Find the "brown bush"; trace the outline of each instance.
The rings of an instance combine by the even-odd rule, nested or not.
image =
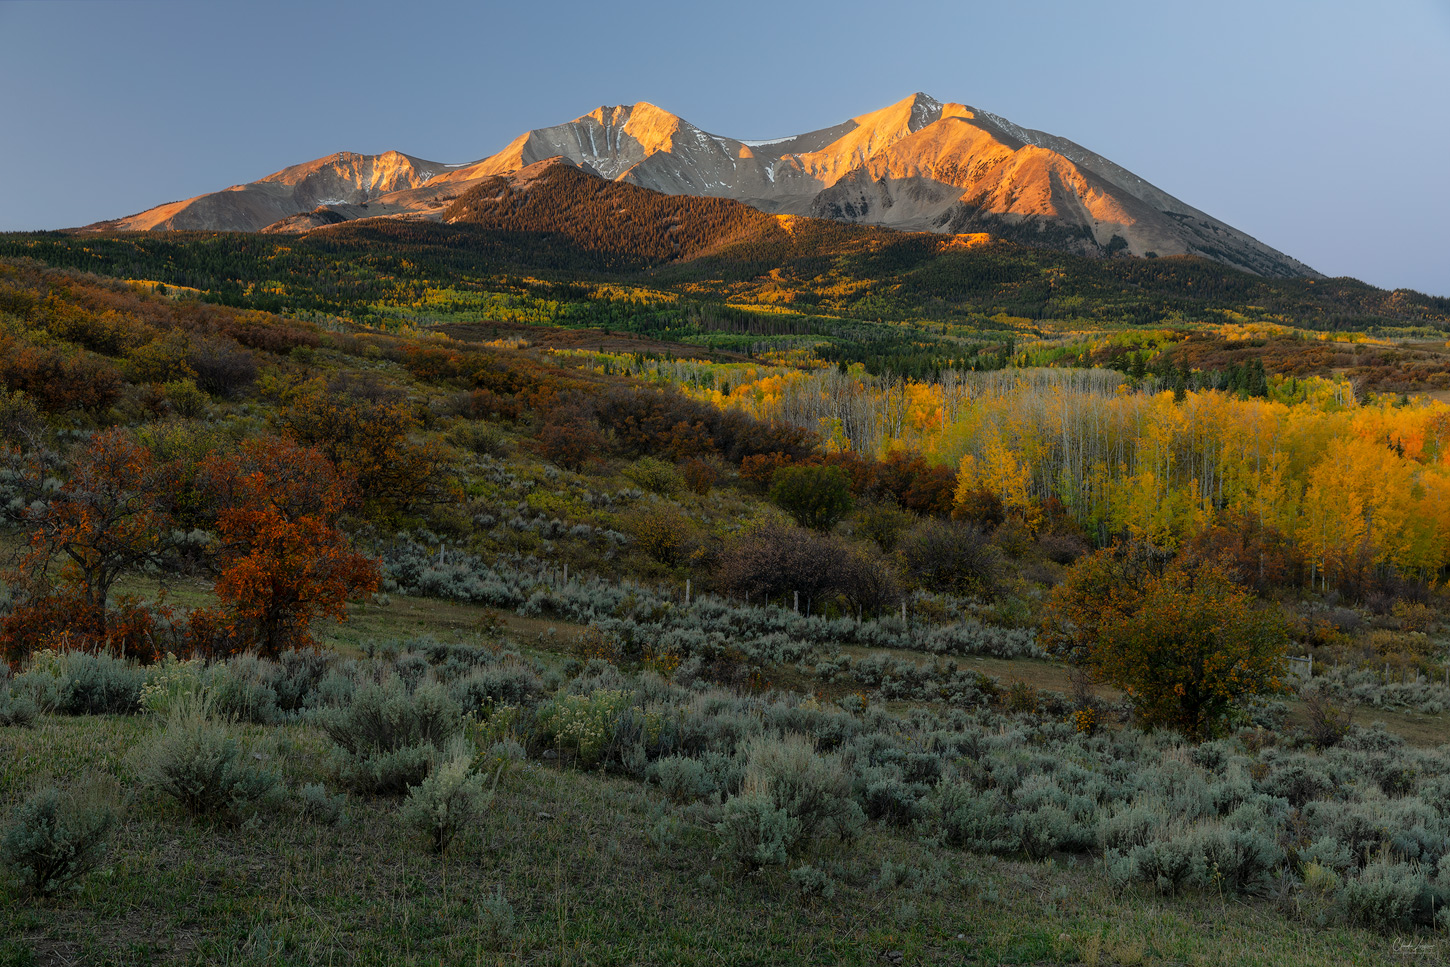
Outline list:
[[[751,455],[742,459],[740,465],[740,477],[758,485],[763,489],[768,489],[776,471],[779,467],[792,465],[794,461],[789,455],[779,452]]]
[[[283,435],[322,452],[339,470],[353,479],[369,513],[389,515],[416,507],[441,504],[453,498],[456,490],[449,448],[437,442],[413,439],[420,424],[405,400],[371,400],[343,392],[328,392],[319,383],[310,385],[277,413],[273,422]]]
[[[835,535],[823,534],[792,526],[766,522],[734,537],[721,552],[716,571],[717,581],[723,590],[753,598],[780,599],[799,591],[803,608],[810,610],[839,595],[854,608],[870,611],[887,606],[900,595],[890,564]]]
[[[952,513],[956,486],[956,474],[951,468],[929,465],[920,454],[895,452],[882,462],[879,474],[882,486],[905,508],[926,514],[945,515]]]
[[[957,503],[951,512],[954,518],[986,529],[996,528],[1006,520],[1005,509],[1000,499],[993,491],[983,488],[978,488],[965,495],[963,500]]]
[[[715,465],[704,459],[696,457],[685,461],[681,466],[681,471],[687,487],[693,492],[701,496],[708,495],[720,476],[719,471]]]
[[[281,355],[287,353],[296,348],[318,348],[323,342],[317,331],[294,324],[284,324],[274,316],[257,312],[241,314],[218,327],[217,334],[226,337],[245,347]]]
[[[208,337],[195,337],[191,341],[186,358],[186,363],[199,387],[211,395],[226,398],[236,398],[256,380],[258,369],[252,353],[232,340]]]
[[[989,598],[995,596],[999,562],[998,553],[986,536],[977,528],[961,522],[932,520],[920,522],[900,542],[899,553],[908,576],[919,585],[930,590],[948,589],[980,595]]]
[[[575,471],[581,470],[591,462],[598,460],[606,445],[605,439],[594,424],[580,419],[561,422],[551,422],[544,424],[537,435],[541,456],[563,469]]]
[[[1347,735],[1352,724],[1358,703],[1353,699],[1338,694],[1322,682],[1313,682],[1300,689],[1299,693],[1308,722],[1308,732],[1310,740],[1316,747],[1321,749],[1336,745]]]
[[[1191,565],[1216,563],[1226,569],[1235,582],[1254,588],[1260,594],[1300,581],[1305,570],[1303,558],[1289,538],[1249,516],[1223,513],[1212,524],[1190,540],[1181,553],[1185,562]]]
[[[1038,545],[1046,559],[1062,565],[1070,565],[1089,551],[1088,545],[1081,539],[1066,535],[1053,533],[1039,538]]]
[[[465,369],[464,357],[458,351],[428,346],[410,346],[405,352],[401,361],[406,369],[416,378],[423,381],[437,383],[457,379],[464,375]]]
[[[485,387],[472,390],[468,397],[468,414],[475,418],[493,417],[513,420],[521,416],[521,408],[517,399],[499,394]]]
[[[895,569],[889,560],[860,546],[851,545],[837,565],[836,590],[855,611],[866,614],[876,614],[890,609],[901,599],[901,589]]]
[[[636,388],[609,391],[596,399],[595,412],[601,424],[612,432],[621,451],[631,456],[668,454],[678,459],[715,452],[736,463],[750,456],[780,452],[798,460],[809,454],[813,442],[810,434],[798,427],[763,422],[736,410],[723,411],[671,389]]]

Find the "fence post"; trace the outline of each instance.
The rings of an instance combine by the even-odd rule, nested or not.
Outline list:
[[[799,614],[799,594],[798,590],[793,592],[794,598],[793,609],[795,613]]]
[[[691,598],[691,580],[687,578],[685,589],[685,603],[686,607],[689,607]]]
[[[566,561],[563,566],[563,584],[566,585],[568,584],[568,564]]]
[[[905,623],[907,619],[907,611],[906,600],[903,598],[901,602],[901,618],[903,623]]]
[[[1313,676],[1314,660],[1314,656],[1311,651],[1308,656],[1308,676],[1311,680]]]

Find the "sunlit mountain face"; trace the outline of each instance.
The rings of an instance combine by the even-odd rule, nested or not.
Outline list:
[[[1315,276],[1314,270],[1175,198],[1114,163],[1068,140],[1026,128],[986,111],[917,93],[895,104],[807,134],[752,140],[712,134],[651,103],[599,108],[568,122],[525,132],[496,154],[465,164],[441,164],[394,151],[378,155],[339,154],[289,167],[262,179],[89,227],[109,231],[160,230],[301,231],[358,218],[438,219],[462,194],[489,178],[512,174],[553,158],[567,159],[592,176],[675,195],[734,199],[771,214],[806,215],[905,230],[957,234],[977,233],[1088,256],[1199,255],[1264,276]]]

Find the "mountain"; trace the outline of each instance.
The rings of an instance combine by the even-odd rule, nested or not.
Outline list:
[[[756,142],[714,135],[650,103],[600,108],[570,122],[524,133],[495,155],[464,165],[438,165],[395,152],[374,156],[341,154],[284,170],[259,181],[90,227],[110,231],[168,229],[305,231],[337,221],[368,217],[441,219],[458,197],[487,179],[511,175],[553,158],[566,159],[593,176],[670,194],[732,199],[772,214],[807,215],[905,230],[954,234],[984,232],[1019,242],[1091,256],[1199,255],[1267,277],[1316,276],[1311,268],[1188,205],[1081,145],[962,104],[945,103],[919,93],[888,107],[806,134]]]
[[[345,219],[368,216],[370,201],[426,184],[447,167],[394,151],[376,155],[366,155],[344,152],[283,169],[258,181],[156,207],[135,215],[87,226],[103,231],[201,230],[214,231],[258,231],[275,222],[320,207],[330,208]]]

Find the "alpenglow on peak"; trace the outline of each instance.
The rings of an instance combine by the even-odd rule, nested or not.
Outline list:
[[[359,217],[439,218],[449,202],[473,184],[554,158],[567,159],[591,174],[670,194],[731,198],[771,213],[814,216],[911,231],[978,233],[1085,255],[1198,255],[1265,276],[1316,275],[1306,266],[1166,193],[1107,159],[1069,140],[1016,124],[998,115],[917,92],[895,104],[807,133],[751,141],[711,133],[650,102],[601,107],[565,123],[524,132],[498,152],[475,162],[446,166],[396,152],[372,156],[345,153],[291,167],[252,183],[91,226],[103,230],[221,229],[294,231]]]

